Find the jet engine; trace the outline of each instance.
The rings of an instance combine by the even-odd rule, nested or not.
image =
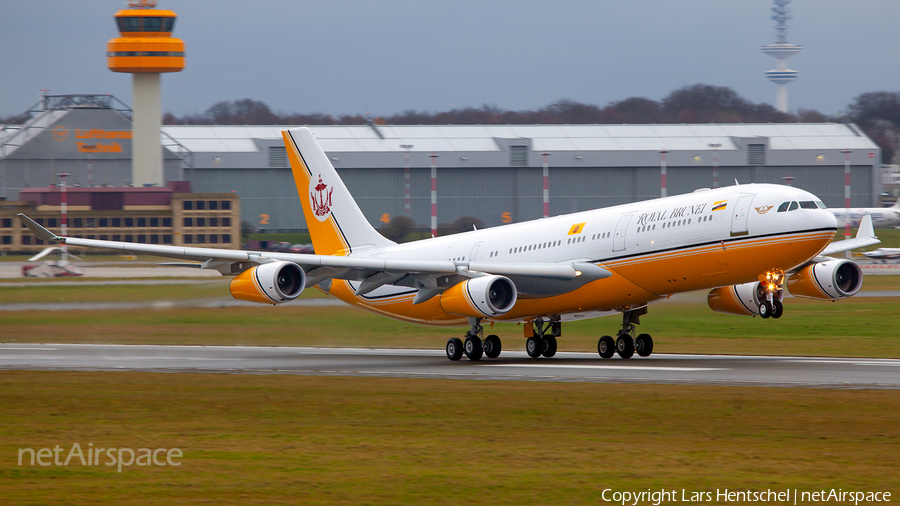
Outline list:
[[[713,311],[724,313],[742,315],[756,316],[760,315],[759,309],[760,303],[765,297],[765,292],[759,282],[750,282],[742,284],[716,288],[710,291],[708,295],[708,305]]]
[[[255,266],[238,274],[230,283],[230,292],[235,299],[266,304],[280,304],[295,299],[302,293],[306,283],[306,274],[302,267],[293,262],[276,261]]]
[[[440,297],[440,306],[449,313],[475,317],[492,317],[506,313],[515,305],[517,298],[517,290],[513,282],[507,277],[496,275],[488,275],[466,280],[457,284],[442,293]]]
[[[831,260],[826,262],[814,263],[792,274],[788,280],[789,292],[795,296],[825,300],[843,299],[854,295],[858,292],[862,285],[863,274],[859,266],[854,262],[847,260]]]

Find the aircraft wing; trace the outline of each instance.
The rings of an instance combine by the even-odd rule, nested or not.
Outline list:
[[[819,255],[827,256],[880,243],[881,242],[875,235],[871,215],[866,215],[862,220],[858,229],[856,238],[839,241],[835,241],[828,245]]]
[[[436,288],[435,294],[441,291],[434,282],[437,277],[458,276],[466,278],[489,274],[509,276],[515,279],[552,280],[564,282],[578,280],[578,286],[586,282],[611,276],[611,272],[594,264],[579,262],[549,263],[521,263],[505,264],[486,262],[445,261],[321,255],[186,247],[98,240],[57,236],[22,213],[17,215],[35,236],[46,241],[58,241],[69,245],[147,254],[193,261],[193,263],[172,263],[164,264],[217,270],[224,275],[237,274],[253,266],[274,261],[288,261],[302,266],[307,273],[307,286],[315,285],[327,279],[343,279],[364,281],[357,293],[366,293],[386,284],[395,284],[425,288]]]

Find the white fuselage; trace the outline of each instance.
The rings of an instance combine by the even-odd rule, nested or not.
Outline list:
[[[869,252],[865,252],[862,254],[869,258],[880,259],[887,259],[900,258],[900,248],[878,248],[877,250]]]
[[[867,215],[871,216],[874,228],[890,228],[900,226],[900,207],[896,204],[888,208],[829,208],[828,210],[834,214],[837,220],[838,227],[844,227],[849,223],[851,227],[858,227],[863,218]]]
[[[517,263],[580,261],[603,262],[611,259],[712,242],[725,241],[744,235],[765,235],[836,226],[830,213],[820,210],[800,209],[796,212],[777,213],[776,208],[784,201],[814,201],[819,199],[806,191],[771,184],[751,184],[716,189],[587,211],[397,245],[360,255],[417,259]],[[725,202],[725,207],[714,211],[716,202]],[[739,200],[744,209],[736,210]],[[579,230],[572,229],[583,223]]]

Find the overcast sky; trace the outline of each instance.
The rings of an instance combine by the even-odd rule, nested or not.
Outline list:
[[[174,34],[186,42],[186,69],[162,76],[163,110],[179,115],[203,112],[216,101],[248,98],[264,101],[277,112],[390,115],[409,109],[436,111],[489,104],[512,110],[540,108],[562,98],[600,105],[634,96],[659,100],[676,88],[696,83],[728,86],[749,100],[774,104],[775,86],[764,79],[764,72],[775,67],[775,59],[760,52],[759,47],[775,41],[770,0],[451,0],[374,0],[370,1],[318,0],[159,0],[158,7],[174,10],[179,16]],[[0,116],[19,114],[36,102],[43,87],[55,94],[110,93],[131,105],[131,75],[110,72],[106,66],[106,42],[117,35],[112,15],[126,4],[123,0],[0,0]],[[834,114],[863,91],[900,90],[900,0],[794,0],[788,41],[805,47],[787,62],[801,77],[789,86],[789,109],[808,108]]]

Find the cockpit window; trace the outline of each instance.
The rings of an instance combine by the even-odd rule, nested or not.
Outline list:
[[[802,209],[818,209],[818,208],[815,202],[811,201],[801,201],[799,204]]]
[[[790,206],[790,201],[782,203],[779,207],[778,206],[777,212],[786,212],[788,209],[789,204]]]
[[[792,201],[788,210],[791,211],[795,210],[799,208],[799,206],[798,202],[794,201]]]
[[[816,201],[815,202],[819,209],[825,209],[828,207],[822,201],[818,200]]]

